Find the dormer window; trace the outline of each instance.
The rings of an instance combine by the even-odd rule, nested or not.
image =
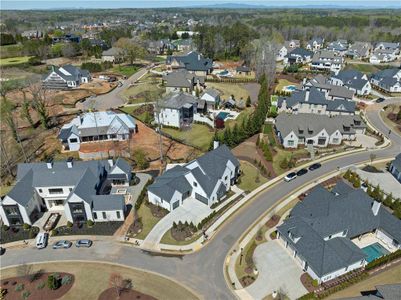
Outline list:
[[[194,181],[193,184],[196,188],[197,186],[197,182]]]

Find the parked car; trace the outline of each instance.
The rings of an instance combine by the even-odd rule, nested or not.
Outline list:
[[[61,241],[57,241],[54,245],[53,243],[53,249],[67,249],[71,247],[72,246],[72,242],[71,242],[67,240],[59,240]]]
[[[386,99],[381,97],[377,99],[376,102],[377,103],[381,103],[385,101],[385,100]]]
[[[303,168],[304,169],[300,169],[296,174],[297,176],[301,176],[307,173],[309,171],[307,169]]]
[[[312,164],[311,167],[310,165],[308,169],[310,170],[308,171],[312,171],[317,169],[321,167],[321,164],[319,163],[316,163]]]
[[[49,234],[45,232],[41,232],[37,235],[36,240],[36,246],[38,249],[42,249],[47,247],[48,239]]]
[[[292,172],[288,174],[284,177],[284,179],[287,183],[288,182],[296,178],[297,176],[298,175],[294,172]]]
[[[76,241],[75,246],[79,248],[82,247],[87,247],[87,248],[91,247],[93,242],[90,240],[87,239],[84,239]]]

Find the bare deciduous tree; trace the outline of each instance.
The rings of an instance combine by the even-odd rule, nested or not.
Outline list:
[[[254,52],[253,59],[251,63],[255,71],[256,76],[259,80],[263,75],[266,75],[268,87],[274,82],[276,69],[276,46],[272,42],[260,39],[262,40],[254,40]]]
[[[117,296],[119,298],[124,291],[127,291],[131,289],[132,287],[132,281],[129,279],[123,279],[123,278],[120,274],[116,273],[112,273],[110,276],[109,281],[110,287],[114,288]]]

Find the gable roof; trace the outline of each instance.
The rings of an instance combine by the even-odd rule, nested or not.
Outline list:
[[[177,93],[171,93],[167,95],[160,101],[159,106],[165,108],[179,109],[187,104],[194,104],[198,102],[197,98],[189,94],[181,92]]]
[[[295,49],[291,51],[291,52],[287,54],[287,57],[295,57],[300,56],[304,58],[308,57],[312,57],[314,53],[314,52],[308,50],[303,48],[295,48]]]
[[[166,80],[166,86],[169,87],[185,88],[189,88],[193,87],[194,83],[195,75],[191,73],[185,69],[181,69],[183,70],[180,70],[168,73],[162,77],[164,78],[162,79]]]
[[[208,58],[204,58],[203,55],[197,52],[193,51],[192,51],[187,54],[188,55],[174,56],[168,56],[166,60],[166,64],[170,64],[174,61],[176,61],[183,67],[189,71],[208,71],[213,68],[213,63],[212,59]]]
[[[289,242],[302,258],[306,260],[315,273],[320,277],[359,261],[366,257],[362,250],[352,243],[350,239],[379,228],[385,231],[397,240],[401,240],[401,221],[389,213],[384,207],[380,207],[377,216],[372,211],[373,200],[363,190],[346,187],[344,182],[338,188],[337,185],[331,193],[320,185],[315,187],[303,201],[297,204],[291,212],[289,217],[282,225],[278,226],[278,230]],[[296,241],[292,238],[292,232],[297,232],[300,239]],[[342,233],[340,237],[331,238],[331,235]]]

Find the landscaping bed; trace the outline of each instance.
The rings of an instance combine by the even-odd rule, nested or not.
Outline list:
[[[59,299],[70,290],[74,283],[74,275],[67,273],[43,273],[40,269],[39,271],[23,276],[8,278],[1,280],[1,288],[4,295],[1,299],[8,300],[18,300],[22,299],[39,300],[45,299],[48,300]],[[24,268],[21,272],[25,272],[29,271],[30,266],[22,265],[16,268]],[[55,284],[49,277],[54,277]]]
[[[65,226],[61,226],[52,231],[52,235],[62,236],[71,235],[101,235],[112,236],[123,224],[123,222],[117,221],[112,221],[108,222],[98,222],[93,224],[93,226],[90,226],[86,223],[79,225],[74,224],[72,227]]]
[[[153,297],[142,293],[132,289],[123,291],[118,295],[115,288],[109,288],[105,290],[99,295],[99,296],[98,300],[131,300],[135,299],[146,300],[155,300],[157,299]]]
[[[173,226],[170,230],[171,232],[171,236],[177,241],[184,241],[191,238],[197,231],[197,227],[192,224],[184,223],[179,222],[177,225],[174,221]]]
[[[3,225],[1,228],[1,232],[0,241],[1,244],[4,244],[16,241],[31,239],[35,238],[36,236],[39,232],[39,228],[37,227],[32,227],[26,230],[21,227],[15,227],[9,228]]]

